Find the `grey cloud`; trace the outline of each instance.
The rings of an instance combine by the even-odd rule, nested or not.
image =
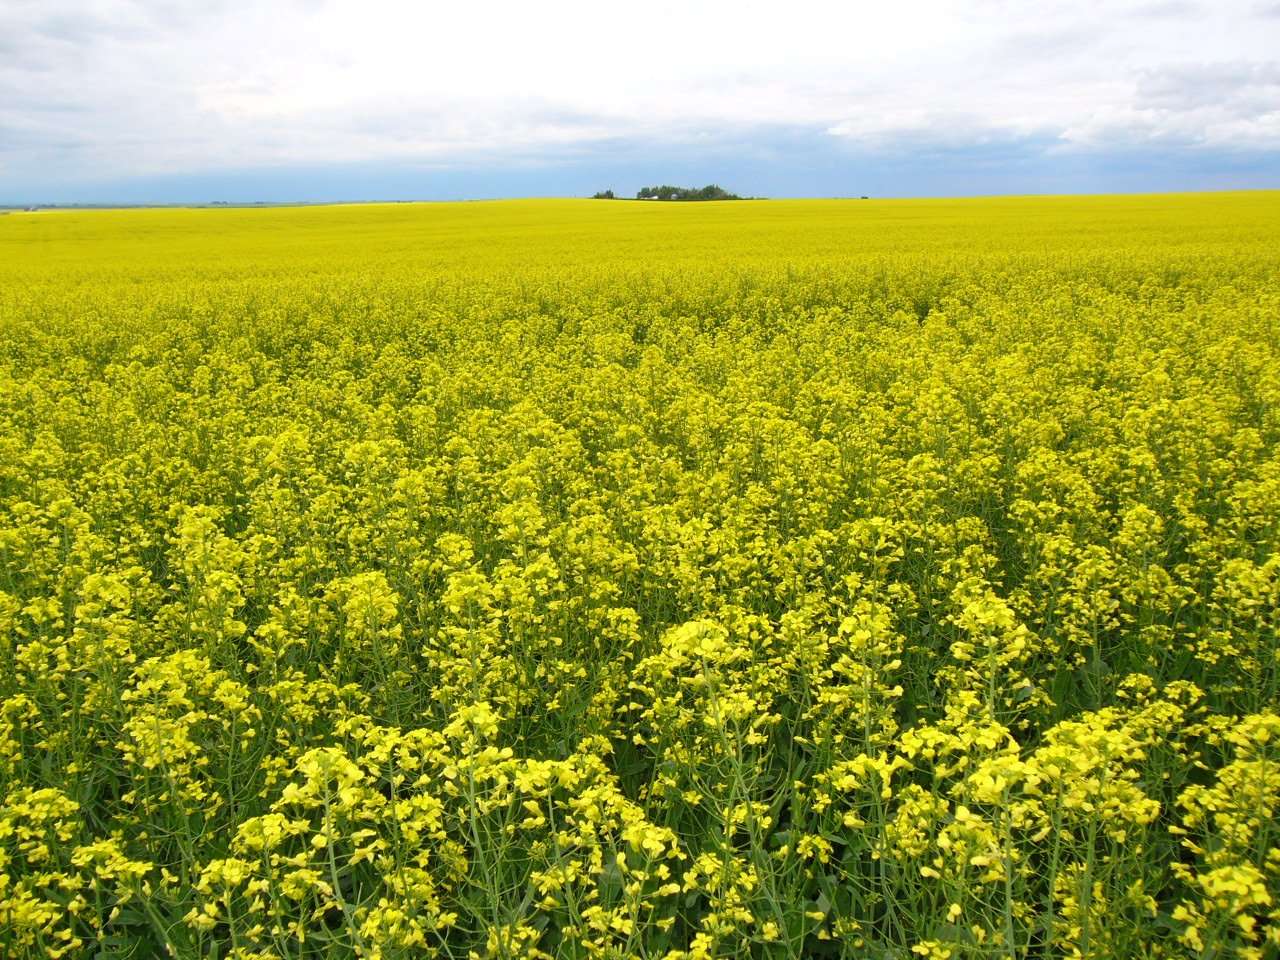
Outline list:
[[[997,58],[1039,61],[1086,53],[1098,46],[1103,38],[1103,33],[1094,27],[1079,27],[1068,29],[1038,29],[1019,31],[1001,41],[995,51]]]
[[[106,42],[128,40],[136,36],[143,25],[133,14],[131,8],[109,8],[103,4],[67,2],[63,0],[49,0],[43,3],[21,2],[6,11],[7,29],[3,42],[4,54],[0,66],[0,74],[70,72],[79,71]]]
[[[51,96],[43,100],[39,105],[38,111],[28,112],[28,116],[48,117],[52,115],[73,116],[91,116],[95,114],[95,109],[81,100],[68,96]],[[0,81],[0,97],[5,92],[4,84]]]
[[[137,4],[139,18],[155,33],[167,35],[177,31],[187,31],[216,20],[235,19],[243,13],[245,5],[241,0],[186,0],[182,3],[169,0],[141,0]],[[328,4],[329,0],[279,0],[275,6],[294,15],[302,15],[319,10]]]
[[[1235,150],[1274,150],[1280,143],[1280,62],[1231,61],[1227,62],[1174,64],[1141,72],[1136,77],[1132,100],[1126,105],[1117,104],[1099,110],[1063,132],[1062,140],[1076,146],[1155,144],[1183,148],[1217,148]]]
[[[1194,2],[1190,0],[1162,0],[1164,1],[1144,4],[1135,11],[1138,18],[1159,19],[1182,19],[1207,12],[1209,8],[1207,4]]]
[[[137,16],[157,32],[167,33],[177,30],[187,30],[216,19],[234,18],[242,12],[245,5],[241,0],[141,0],[136,0]],[[328,5],[332,0],[278,0],[275,6],[295,16],[316,12]]]
[[[134,5],[79,4],[55,1],[41,6],[39,12],[27,17],[24,33],[33,42],[52,42],[81,47],[90,46],[107,39],[130,39],[146,28],[146,20]]]
[[[1238,61],[1206,64],[1180,64],[1142,73],[1138,78],[1136,106],[1141,109],[1155,109],[1185,112],[1206,107],[1224,108],[1234,114],[1265,113],[1280,106],[1280,62],[1253,63]]]
[[[119,27],[117,23],[88,14],[75,15],[70,13],[53,12],[45,16],[31,25],[32,40],[51,41],[79,45],[99,39],[104,33]]]
[[[68,0],[19,0],[6,14],[10,44],[28,49],[41,46],[52,47],[47,52],[54,56],[65,55],[68,47],[91,49],[113,42],[175,42],[203,25],[254,11],[255,7],[231,0]],[[277,6],[288,12],[301,15],[322,8],[329,0],[282,0]]]
[[[52,146],[58,153],[60,160],[68,158],[73,154],[89,156],[95,147],[95,141],[83,134],[54,125],[33,124],[28,122],[0,122],[0,138],[6,145],[6,150],[0,157],[19,155],[39,156],[46,155]]]

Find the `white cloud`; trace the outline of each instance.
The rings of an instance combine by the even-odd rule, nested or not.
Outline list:
[[[1063,131],[1063,140],[1085,146],[1100,144],[1140,145],[1153,143],[1224,147],[1233,149],[1280,148],[1280,63],[1235,61],[1212,63],[1179,63],[1141,71],[1134,76],[1129,95],[1092,111],[1090,115]]]
[[[546,158],[617,141],[714,140],[764,127],[811,128],[858,149],[887,150],[1054,137],[1075,149],[1171,142],[1246,150],[1277,147],[1279,21],[1273,4],[1254,0],[1139,2],[988,0],[967,3],[915,0],[877,7],[798,0],[783,6],[755,1],[660,2],[636,8],[572,0],[539,4],[482,0],[466,5],[380,0],[0,0],[0,176],[20,179],[51,171],[76,179],[314,162],[405,160],[465,163],[477,158]]]

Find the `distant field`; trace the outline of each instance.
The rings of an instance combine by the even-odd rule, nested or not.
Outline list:
[[[126,958],[694,958],[1277,957],[1280,925],[1280,192],[1158,196],[916,201],[765,201],[688,204],[533,201],[250,209],[13,212],[0,218],[0,956]]]

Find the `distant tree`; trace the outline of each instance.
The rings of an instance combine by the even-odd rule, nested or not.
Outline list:
[[[605,189],[607,190],[596,192],[591,199],[616,199],[614,192],[610,189]]]
[[[701,188],[685,188],[668,185],[664,185],[656,187],[643,187],[637,194],[637,199],[654,199],[662,201],[698,201],[742,199],[738,196],[728,192],[716,185],[712,184]]]

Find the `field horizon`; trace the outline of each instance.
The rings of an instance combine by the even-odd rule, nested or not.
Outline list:
[[[734,199],[699,201],[662,201],[625,196],[601,199],[585,195],[535,195],[481,196],[461,198],[388,198],[376,199],[156,201],[152,202],[44,201],[18,201],[0,202],[0,212],[26,212],[34,206],[38,211],[189,209],[245,209],[311,207],[350,207],[527,202],[554,202],[575,201],[643,203],[716,203],[833,201],[840,202],[927,202],[1013,200],[1094,200],[1150,197],[1264,195],[1280,192],[1280,188],[1241,187],[1237,188],[1214,187],[1197,190],[1133,190],[1110,192],[1071,191],[1063,192],[1035,192],[947,193],[900,196],[818,195],[743,196]]]

